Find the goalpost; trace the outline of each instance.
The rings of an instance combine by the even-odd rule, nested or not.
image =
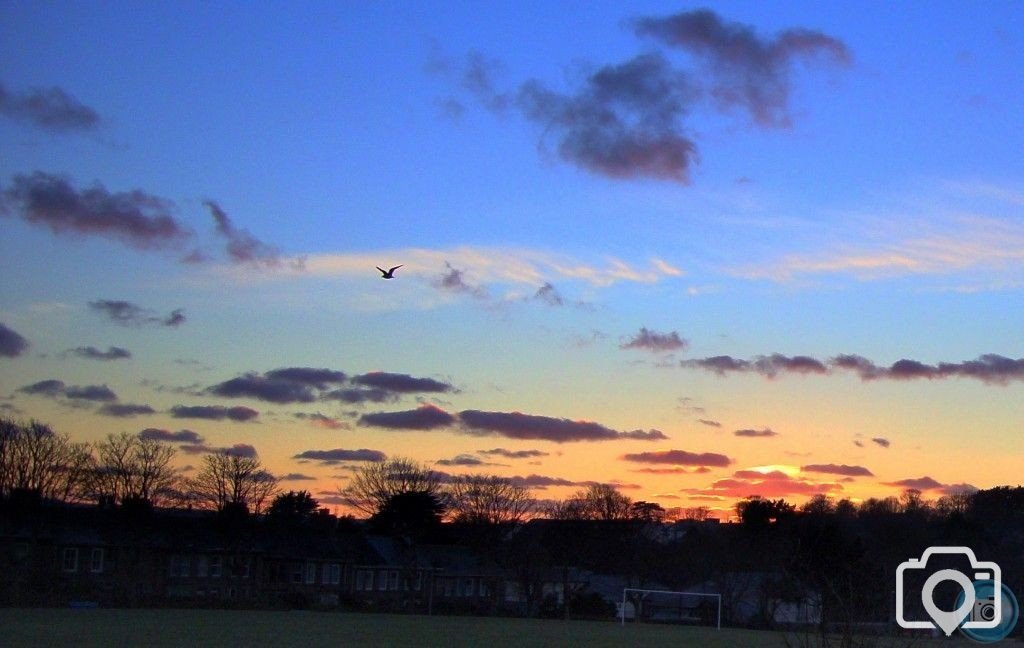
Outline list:
[[[632,588],[624,588],[620,613],[621,623],[624,627],[626,620],[626,605],[629,593],[640,594],[639,598],[642,603],[652,595],[678,596],[679,600],[677,607],[680,611],[697,607],[684,604],[689,602],[683,597],[702,597],[715,599],[716,609],[716,629],[721,630],[721,594],[697,592],[673,591]],[[634,618],[639,622],[641,613],[641,609],[634,605]],[[680,620],[690,617],[684,617],[680,613]]]

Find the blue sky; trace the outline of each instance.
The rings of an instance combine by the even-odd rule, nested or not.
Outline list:
[[[196,429],[211,448],[250,443],[275,473],[314,477],[297,483],[327,499],[346,477],[333,465],[302,463],[294,457],[310,449],[371,449],[430,462],[472,455],[461,469],[622,483],[632,497],[682,507],[705,501],[724,508],[741,489],[800,498],[814,491],[859,498],[897,493],[901,480],[932,477],[934,497],[951,485],[993,486],[1013,480],[1021,461],[1021,290],[1024,280],[1022,80],[1024,39],[1009,28],[1023,17],[1014,3],[859,3],[683,4],[530,3],[507,7],[462,3],[357,3],[330,5],[0,3],[0,190],[3,194],[0,322],[17,337],[0,360],[0,396],[11,416],[36,417],[86,441],[119,431]],[[381,401],[344,405],[318,391],[314,401],[272,402],[256,395],[225,397],[214,388],[234,378],[290,367],[323,368],[363,377],[376,371],[439,381],[442,391],[389,391]],[[547,433],[543,419],[501,419],[521,427],[473,427],[471,410],[598,423],[611,431],[657,430],[661,438],[576,442],[572,425]],[[109,417],[97,402],[24,389],[45,380],[110,387],[121,404],[147,405],[152,413]],[[110,216],[117,203],[171,219],[179,236],[141,236],[123,223],[85,227],[82,218]],[[454,417],[431,430],[376,426],[365,416],[430,408]],[[178,405],[245,406],[260,412],[250,423],[174,417]],[[625,456],[670,450],[727,455],[726,466],[650,461]],[[496,447],[546,452],[532,464],[480,465]],[[28,187],[51,194],[61,187],[81,201],[42,213]],[[773,355],[814,358],[821,367],[768,369],[756,360]],[[752,480],[742,470],[787,465],[786,484]],[[132,357],[99,361],[68,350],[126,348]],[[871,477],[816,471],[822,465],[867,466]],[[133,318],[117,320],[101,300],[137,306]],[[875,372],[840,367],[840,354],[861,355]],[[110,201],[90,212],[85,197],[98,183]],[[700,360],[723,356],[749,363],[732,372]],[[968,363],[986,354],[1007,360],[1002,372]],[[374,267],[400,264],[396,281],[382,282]],[[335,428],[313,427],[311,413],[333,420]],[[676,473],[636,473],[648,465],[669,466]],[[175,327],[162,324],[178,308],[186,320]]]

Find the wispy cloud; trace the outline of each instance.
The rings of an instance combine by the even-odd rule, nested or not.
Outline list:
[[[642,326],[637,333],[620,344],[620,349],[629,349],[644,350],[657,353],[683,350],[687,348],[688,342],[675,331],[670,331],[666,333],[662,333],[650,330]]]
[[[175,328],[187,321],[182,309],[176,309],[163,316],[157,315],[152,311],[141,307],[134,303],[122,300],[112,300],[102,299],[87,303],[90,309],[105,316],[110,320],[120,325],[125,326],[139,327],[149,325],[154,325]]]
[[[131,358],[133,354],[128,350],[120,347],[110,346],[105,352],[92,346],[78,347],[65,352],[80,358],[103,361],[108,361]]]
[[[12,92],[0,83],[0,115],[12,120],[26,122],[40,129],[52,132],[87,131],[95,129],[101,122],[99,114],[92,108],[86,105],[59,87],[35,88],[20,92]]]

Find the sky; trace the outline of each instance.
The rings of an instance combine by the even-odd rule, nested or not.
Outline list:
[[[725,517],[738,498],[756,494],[800,503],[816,493],[858,501],[918,488],[927,497],[1018,482],[1024,454],[1024,351],[1021,347],[1024,280],[1024,36],[1008,27],[1024,19],[1019,3],[855,3],[516,3],[512,6],[457,2],[245,3],[2,2],[0,22],[0,415],[42,421],[82,442],[125,431],[174,443],[183,476],[218,448],[256,454],[289,490],[309,489],[322,503],[341,508],[338,492],[365,462],[407,456],[448,474],[487,473],[513,478],[543,500],[560,499],[595,481],[668,508],[706,506]],[[389,281],[377,271],[401,265]]]

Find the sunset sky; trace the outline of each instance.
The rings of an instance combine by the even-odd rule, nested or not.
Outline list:
[[[127,430],[174,442],[185,475],[211,450],[235,446],[258,455],[288,489],[305,489],[332,506],[354,467],[385,457],[410,456],[449,474],[483,472],[517,478],[542,499],[563,498],[591,481],[613,483],[631,498],[673,507],[731,508],[736,499],[754,493],[801,502],[814,492],[863,500],[920,487],[930,499],[955,490],[1017,484],[1024,459],[1024,38],[1020,3],[885,2],[681,3],[175,3],[1,2],[0,30],[0,415],[41,420],[83,441]],[[389,282],[374,268],[402,265]]]

